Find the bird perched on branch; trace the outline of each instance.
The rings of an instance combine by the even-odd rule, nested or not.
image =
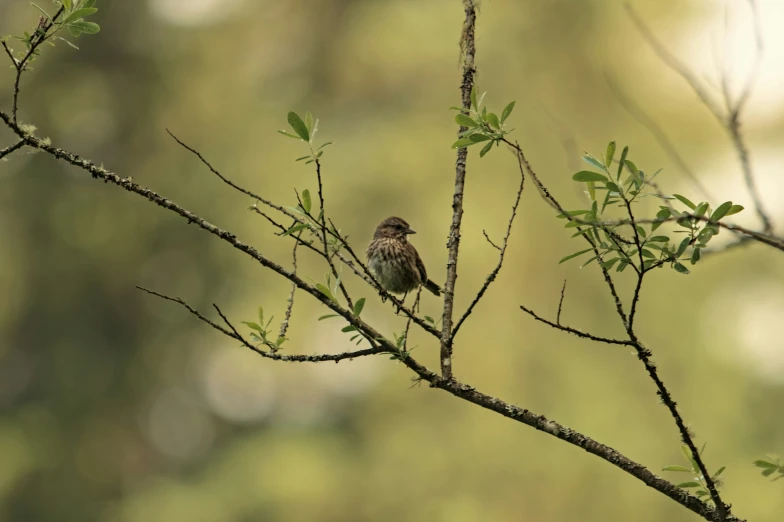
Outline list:
[[[407,241],[407,236],[415,233],[406,221],[398,217],[391,217],[382,221],[375,230],[373,239],[369,245],[367,251],[368,266],[384,289],[390,292],[398,294],[406,294],[416,289],[421,285],[434,294],[440,297],[440,290],[439,286],[427,278],[427,273],[424,265],[415,247]]]

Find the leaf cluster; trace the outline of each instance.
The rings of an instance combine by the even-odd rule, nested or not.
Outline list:
[[[288,338],[284,336],[278,337],[273,341],[271,335],[270,325],[274,317],[275,316],[271,316],[265,325],[263,307],[259,307],[258,314],[258,323],[250,321],[242,321],[242,323],[249,327],[252,331],[250,335],[252,341],[269,347],[274,352],[280,350],[282,345]]]
[[[615,161],[616,145],[614,141],[609,143],[601,160],[586,152],[582,159],[596,170],[581,170],[571,177],[574,181],[585,185],[591,207],[567,211],[556,216],[567,221],[565,228],[577,228],[572,237],[583,236],[589,240],[592,247],[572,253],[561,259],[561,263],[591,252],[595,255],[582,264],[583,267],[600,258],[604,269],[615,268],[618,273],[630,266],[639,274],[666,264],[683,275],[690,272],[684,263],[696,264],[701,259],[701,250],[707,246],[709,241],[720,232],[718,220],[741,211],[743,207],[727,201],[712,210],[708,202],[695,203],[678,193],[671,196],[662,195],[652,184],[661,169],[650,175],[639,169],[629,157],[629,148],[624,146],[619,159]],[[653,220],[636,220],[632,207],[649,195],[665,201]],[[619,207],[626,216],[618,221],[607,220],[607,208]],[[672,220],[679,228],[670,233],[660,231],[654,234],[664,223]],[[686,210],[677,210],[672,204],[675,200],[684,206]],[[687,234],[681,240],[669,234]]]
[[[36,28],[32,33],[25,31],[22,36],[12,36],[2,39],[13,38],[23,43],[25,49],[17,51],[16,66],[21,67],[33,61],[40,53],[38,46],[45,41],[54,47],[54,40],[59,40],[78,50],[78,47],[68,40],[56,34],[63,30],[67,30],[71,36],[75,38],[85,34],[97,34],[100,30],[100,26],[96,23],[87,21],[86,18],[97,13],[98,9],[94,6],[97,0],[55,0],[56,14],[52,15],[36,3],[30,2],[42,15]]]
[[[778,475],[771,480],[775,481],[784,478],[784,466],[778,456],[774,455],[767,455],[767,460],[757,460],[753,462],[754,466],[762,469],[761,474],[765,477],[770,477],[775,473]]]
[[[691,451],[688,446],[682,444],[681,449],[688,466],[672,465],[664,467],[663,471],[679,472],[692,474],[693,478],[690,480],[676,484],[676,487],[687,489],[697,488],[693,493],[700,498],[706,497],[706,501],[710,496],[704,476],[703,476]],[[710,477],[717,488],[722,484],[720,476],[726,468],[726,466],[722,466]],[[700,456],[704,453],[705,443],[699,451]]]
[[[475,85],[470,94],[470,109],[459,107],[450,107],[450,110],[461,111],[455,117],[455,122],[465,129],[458,134],[458,140],[452,144],[452,149],[466,148],[476,144],[486,142],[480,153],[481,158],[490,151],[495,143],[496,147],[503,139],[505,135],[515,129],[505,129],[505,122],[514,108],[515,100],[507,104],[499,116],[492,112],[487,112],[487,107],[483,105],[486,92],[477,98]]]
[[[288,113],[288,122],[294,133],[284,130],[278,130],[277,132],[285,136],[303,141],[309,144],[310,154],[305,156],[299,157],[294,161],[300,161],[305,160],[306,164],[316,162],[323,154],[324,148],[332,144],[332,142],[326,142],[313,150],[313,139],[318,130],[319,119],[314,119],[310,112],[306,112],[304,121],[296,112],[292,111]]]

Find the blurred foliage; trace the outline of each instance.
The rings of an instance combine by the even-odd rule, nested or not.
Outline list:
[[[385,357],[324,366],[286,365],[260,359],[200,324],[182,310],[138,292],[137,284],[182,297],[207,313],[215,301],[232,318],[252,317],[259,306],[281,318],[290,285],[174,216],[43,155],[19,151],[0,164],[0,520],[32,522],[252,521],[519,520],[522,512],[530,520],[693,520],[695,516],[625,474],[559,441],[425,387],[412,387],[406,369]],[[168,127],[232,179],[278,202],[293,201],[293,188],[316,190],[312,167],[291,161],[302,154],[300,144],[274,133],[290,108],[320,114],[322,138],[335,142],[322,162],[329,213],[361,252],[381,218],[401,214],[419,231],[415,242],[435,282],[443,279],[453,186],[455,126],[448,124],[448,106],[459,103],[459,38],[463,12],[458,2],[180,0],[102,1],[94,18],[102,30],[75,50],[63,45],[44,53],[22,83],[20,118],[60,145],[150,187],[248,241],[282,264],[290,259],[290,238],[275,238],[269,225],[165,134]],[[568,209],[587,204],[572,178],[581,150],[602,150],[609,139],[630,145],[638,164],[664,166],[657,182],[668,192],[690,193],[685,179],[644,128],[622,110],[601,74],[610,71],[625,92],[654,114],[713,193],[712,205],[729,200],[749,207],[736,157],[717,125],[682,82],[656,61],[614,2],[523,2],[495,0],[482,3],[477,34],[479,81],[498,100],[515,99],[515,135],[544,181]],[[500,278],[462,331],[453,360],[458,378],[588,434],[656,470],[679,457],[677,432],[634,355],[626,349],[596,345],[556,332],[522,315],[518,303],[555,313],[564,277],[569,281],[562,320],[610,334],[621,330],[596,268],[556,263],[574,247],[549,208],[529,186]],[[759,522],[778,521],[784,505],[780,484],[763,481],[752,463],[759,455],[784,448],[784,346],[778,327],[784,308],[784,263],[773,249],[753,244],[706,259],[690,278],[656,270],[640,304],[639,329],[699,441],[709,440],[708,466],[725,466],[723,492],[737,513]],[[501,148],[481,160],[470,153],[456,307],[462,311],[496,261],[481,232],[501,234],[519,175],[514,157]],[[763,197],[776,223],[784,223],[780,162],[784,128],[775,63],[766,62],[744,126]],[[723,6],[670,1],[638,2],[640,14],[702,73],[713,74],[710,37],[723,23]],[[342,351],[352,345],[312,299],[297,300],[286,351]],[[38,13],[26,2],[4,1],[0,3],[0,35],[36,27]],[[782,12],[776,2],[759,2],[768,52],[776,56]],[[369,296],[362,317],[390,332],[402,330],[404,320]],[[437,367],[437,348],[413,327],[409,343],[423,362]],[[12,69],[0,69],[0,106],[10,107]],[[300,272],[318,278],[325,270],[313,256],[301,255]],[[748,23],[741,6],[729,6],[741,34]],[[438,317],[438,300],[426,297],[421,312]],[[753,212],[742,212],[737,223],[755,227]],[[363,288],[355,278],[345,277],[350,288]],[[0,130],[3,146],[13,138]]]

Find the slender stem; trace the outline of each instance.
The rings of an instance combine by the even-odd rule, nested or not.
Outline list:
[[[457,275],[457,267],[463,209],[463,201],[466,173],[467,149],[463,148],[457,150],[456,170],[453,201],[452,205],[453,213],[447,245],[448,250],[447,273],[444,289],[443,325],[442,329],[440,353],[441,370],[442,376],[446,379],[451,379],[453,374],[452,365],[452,325],[455,290]],[[463,55],[463,70],[461,87],[462,107],[467,110],[471,108],[471,92],[474,86],[476,48],[475,43],[476,11],[473,0],[463,0],[465,15],[462,36],[460,42]],[[468,128],[461,126],[458,132],[463,132]]]
[[[26,69],[27,64],[37,49],[47,38],[47,33],[52,27],[56,20],[61,16],[65,9],[62,4],[53,17],[49,20],[44,21],[40,23],[32,37],[30,47],[24,57],[18,61],[14,60],[16,69],[16,74],[14,82],[12,111],[13,123],[17,124],[18,100],[20,90],[19,86],[22,74]],[[10,52],[6,49],[7,53],[13,58]]]

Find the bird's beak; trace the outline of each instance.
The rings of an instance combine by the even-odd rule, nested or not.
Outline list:
[[[409,227],[406,231],[406,233],[407,235],[416,234],[416,231],[415,231]]]

